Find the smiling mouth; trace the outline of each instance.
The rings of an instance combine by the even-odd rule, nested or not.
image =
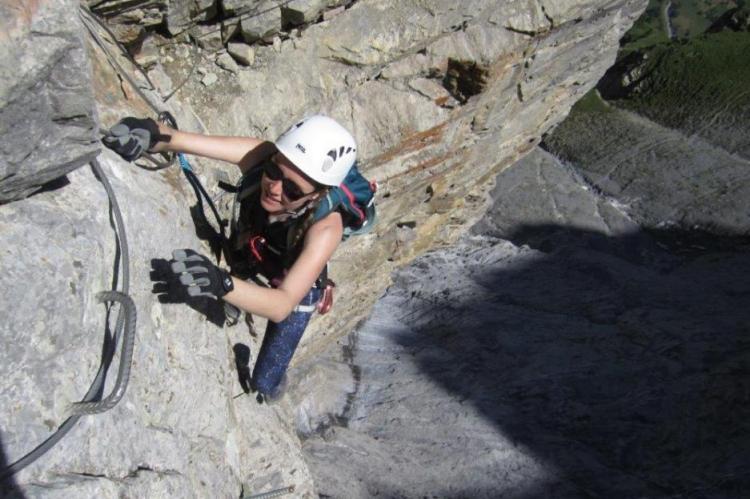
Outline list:
[[[278,197],[274,196],[267,187],[264,187],[262,193],[264,198],[269,201],[279,204],[282,204],[282,200],[280,196]]]

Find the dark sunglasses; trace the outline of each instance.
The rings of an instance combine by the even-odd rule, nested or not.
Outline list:
[[[279,166],[271,160],[268,160],[262,165],[263,171],[268,178],[273,181],[282,181],[282,192],[284,197],[291,202],[297,201],[312,193],[304,193],[298,185],[291,180],[284,176],[283,172]]]

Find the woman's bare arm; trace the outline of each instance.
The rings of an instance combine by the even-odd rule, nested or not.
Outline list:
[[[234,278],[234,290],[224,296],[224,300],[248,312],[263,316],[275,322],[280,322],[288,316],[310,290],[340,242],[343,232],[343,222],[339,213],[334,212],[310,228],[305,238],[304,249],[278,288],[273,289],[260,286]]]
[[[228,162],[238,165],[243,172],[275,152],[275,147],[272,143],[253,137],[214,136],[175,130],[160,123],[160,134],[170,136],[169,142],[160,142],[155,145],[151,152],[180,152]]]

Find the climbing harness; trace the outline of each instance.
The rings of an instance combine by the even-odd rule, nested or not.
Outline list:
[[[100,293],[96,296],[100,302],[117,301],[120,305],[111,343],[107,343],[97,375],[81,402],[73,404],[70,417],[65,420],[53,434],[33,450],[4,469],[0,471],[0,480],[12,475],[33,463],[53,447],[71,430],[82,415],[102,413],[117,404],[124,394],[128,384],[135,338],[136,312],[133,300],[128,296],[129,286],[129,255],[124,223],[115,194],[98,162],[95,158],[90,162],[95,174],[104,187],[110,202],[110,207],[116,224],[115,233],[121,258],[120,269],[122,276],[122,286],[121,291],[114,290]],[[118,341],[121,336],[123,344],[120,355],[120,365],[116,382],[111,394],[104,399],[101,398],[108,369],[113,358]]]
[[[305,228],[335,211],[341,214],[344,226],[343,239],[370,231],[376,219],[374,199],[378,184],[369,181],[359,173],[356,165],[352,166],[343,181],[337,187],[328,187],[325,196],[314,205],[302,207],[298,212],[290,213],[286,220],[258,227],[258,221],[248,215],[259,195],[263,166],[259,165],[245,173],[236,186],[231,189],[235,194],[230,227],[230,238],[236,247],[226,247],[225,255],[235,263],[249,258],[251,265],[248,274],[264,276],[271,287],[279,286],[287,271],[301,251],[301,234]],[[316,281],[315,287],[321,290],[320,300],[314,305],[299,305],[293,311],[302,312],[318,311],[321,315],[331,311],[335,283],[328,276],[327,265]]]

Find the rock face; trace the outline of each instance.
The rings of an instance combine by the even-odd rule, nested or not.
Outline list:
[[[256,491],[274,481],[280,486],[292,479],[304,496],[309,476],[299,454],[296,436],[281,423],[267,406],[259,406],[248,397],[232,398],[240,392],[231,345],[241,340],[249,344],[246,331],[217,329],[224,322],[223,308],[210,302],[193,303],[194,309],[182,304],[161,304],[151,292],[151,259],[169,256],[170,247],[199,247],[188,209],[174,209],[184,203],[185,192],[177,171],[170,171],[162,181],[150,186],[152,173],[127,166],[107,152],[102,161],[123,210],[130,250],[131,290],[139,314],[132,375],[124,400],[112,410],[101,415],[84,417],[73,431],[36,464],[15,477],[29,496],[117,497],[121,494],[143,497],[160,497],[168,495],[238,497],[244,481]],[[106,308],[94,300],[95,293],[112,287],[115,248],[106,195],[87,167],[69,174],[67,186],[4,206],[0,219],[4,240],[11,241],[0,256],[4,284],[15,289],[14,298],[2,301],[4,345],[0,357],[3,367],[3,447],[6,462],[13,462],[52,432],[67,417],[70,403],[81,399],[98,369],[105,332]],[[159,215],[170,222],[153,232],[149,221]],[[116,358],[108,378],[114,379],[118,363]],[[265,466],[283,459],[271,471]]]
[[[575,104],[567,119],[546,136],[541,146],[498,175],[489,211],[455,247],[430,252],[394,274],[394,283],[376,305],[371,316],[339,347],[333,347],[323,356],[324,368],[310,362],[299,366],[303,388],[311,380],[346,391],[320,398],[298,391],[297,423],[317,489],[323,497],[694,497],[732,498],[743,494],[750,484],[742,470],[750,441],[746,342],[750,286],[744,277],[750,266],[747,161],[738,144],[748,136],[748,125],[734,117],[745,111],[726,104],[744,100],[721,75],[740,75],[748,68],[739,57],[708,78],[704,67],[683,63],[687,46],[695,58],[728,39],[721,34],[657,48],[663,59],[651,65],[639,91],[606,102],[594,91]],[[599,88],[614,81],[639,81],[638,65],[614,67]],[[729,135],[695,125],[705,121],[708,108],[711,122]],[[671,107],[675,87],[690,97]],[[747,44],[747,35],[733,42]]]
[[[380,182],[379,223],[374,232],[343,244],[332,262],[338,293],[333,312],[313,322],[296,357],[300,366],[328,349],[360,323],[389,281],[391,271],[436,245],[450,245],[482,212],[494,175],[533,149],[543,133],[566,115],[575,100],[592,87],[614,59],[619,38],[645,6],[645,1],[509,2],[500,7],[495,2],[388,2],[359,0],[331,19],[276,38],[273,45],[256,45],[253,66],[234,73],[217,69],[202,49],[185,47],[186,36],[159,46],[160,65],[179,91],[166,103],[183,129],[273,138],[297,117],[322,111],[335,117],[355,132],[364,173]],[[348,372],[335,362],[318,364],[318,371],[295,368],[289,397],[276,406],[257,405],[251,397],[241,396],[236,367],[257,352],[263,324],[222,329],[223,311],[207,303],[160,304],[151,293],[150,259],[168,257],[172,248],[189,247],[208,252],[187,209],[195,199],[176,169],[154,172],[139,169],[105,153],[102,160],[123,206],[131,247],[131,290],[139,315],[133,373],[125,399],[109,413],[87,417],[52,451],[13,479],[22,492],[35,496],[234,496],[294,485],[298,497],[313,497],[317,490],[300,448],[295,421],[312,431],[324,411],[345,406],[354,382],[346,378],[317,389],[315,400],[303,401],[299,391],[330,373]],[[81,398],[98,364],[105,325],[103,306],[95,302],[95,293],[111,286],[115,248],[102,188],[87,169],[78,169],[45,193],[0,207],[3,244],[0,285],[21,295],[3,301],[1,335],[12,347],[0,352],[0,409],[4,462],[11,462],[47,436],[65,418],[68,404]],[[103,127],[124,115],[150,112],[130,86],[116,76],[99,48],[90,44],[94,91]],[[193,165],[221,205],[230,203],[215,187],[218,176],[238,176],[232,169],[193,159]],[[211,73],[216,77],[209,90],[200,82]],[[307,407],[306,416],[294,411],[296,405]]]
[[[32,2],[0,2],[0,39],[3,49],[0,55],[0,65],[3,69],[0,79],[0,134],[3,138],[0,154],[0,203],[23,198],[47,183],[85,164],[98,153],[99,147],[96,133],[96,120],[89,68],[82,40],[82,31],[77,16],[77,2],[71,0],[59,1],[40,1]]]
[[[582,176],[544,151],[537,150],[498,176],[493,208],[470,235],[451,248],[430,253],[394,275],[394,282],[366,322],[349,339],[344,350],[331,349],[325,363],[342,365],[320,383],[341,386],[342,368],[347,366],[357,388],[333,416],[310,418],[310,404],[300,403],[300,414],[320,424],[303,446],[320,495],[327,497],[562,497],[601,496],[652,497],[693,496],[716,482],[713,497],[737,497],[750,485],[742,469],[750,435],[746,369],[747,298],[748,240],[734,236],[712,236],[696,247],[690,232],[666,229],[657,234],[642,232],[617,200],[594,191]],[[309,372],[327,372],[309,365]]]

